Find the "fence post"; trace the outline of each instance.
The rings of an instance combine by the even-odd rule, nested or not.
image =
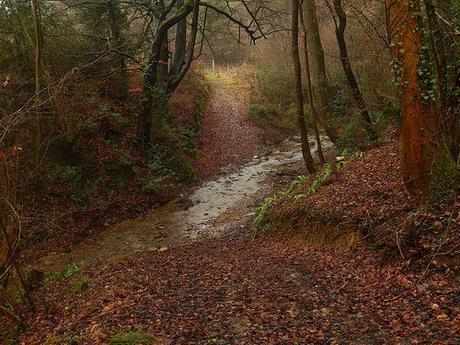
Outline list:
[[[214,74],[215,72],[215,61],[213,58],[212,63],[212,70]]]

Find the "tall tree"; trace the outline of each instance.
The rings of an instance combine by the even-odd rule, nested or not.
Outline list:
[[[307,94],[309,102],[310,112],[312,116],[316,142],[317,144],[317,152],[321,163],[324,165],[325,161],[322,149],[321,140],[318,125],[319,127],[319,117],[317,112],[313,95],[311,79],[310,63],[309,59],[308,48],[308,41],[306,35],[306,29],[302,7],[303,6],[299,6],[299,13],[301,29],[301,35],[303,43],[304,51],[305,73],[305,77],[307,84]]]
[[[337,130],[330,120],[329,111],[330,85],[329,86],[326,74],[326,67],[323,48],[320,36],[320,32],[317,17],[317,13],[315,0],[303,0],[302,4],[305,24],[305,28],[308,48],[311,74],[312,89],[316,108],[319,114],[320,119],[329,138],[334,142],[336,142],[338,138]]]
[[[424,29],[420,19],[423,14],[420,0],[386,0],[387,20],[388,35],[391,43],[392,63],[396,81],[400,89],[401,114],[402,120],[400,138],[401,168],[404,180],[407,188],[417,201],[422,202],[430,198],[435,190],[445,188],[445,183],[453,182],[449,173],[455,173],[455,166],[448,151],[444,135],[440,125],[440,119],[436,111],[436,93],[433,89],[433,74],[430,50],[425,44]]]
[[[153,14],[155,21],[153,38],[149,50],[147,62],[144,69],[143,88],[143,95],[138,118],[138,136],[144,145],[148,145],[151,141],[152,113],[156,108],[155,103],[159,101],[167,103],[168,98],[178,86],[188,71],[195,57],[195,47],[197,43],[197,35],[200,24],[200,7],[212,11],[218,16],[226,19],[228,27],[235,26],[239,41],[244,34],[253,42],[260,38],[265,37],[264,28],[271,25],[268,18],[274,15],[266,0],[240,1],[227,0],[220,2],[207,2],[196,0],[179,1],[175,0],[167,2],[163,0],[157,0],[149,10],[149,15]],[[172,63],[168,60],[170,56],[168,34],[175,29],[175,50]],[[190,29],[188,33],[186,27],[188,17],[190,22]],[[263,17],[265,22],[259,23],[259,17]],[[201,40],[207,40],[206,36],[202,34]],[[202,23],[206,25],[206,15]],[[204,27],[201,32],[205,32]]]
[[[174,55],[171,68],[171,74],[177,75],[180,71],[185,62],[186,51],[187,23],[185,18],[179,22],[176,27],[175,40],[175,46]],[[184,0],[177,0],[176,6],[179,11],[184,4]]]
[[[333,16],[335,27],[336,36],[338,43],[340,54],[340,60],[356,106],[358,107],[364,123],[364,125],[371,139],[375,139],[376,135],[367,107],[366,103],[356,80],[353,70],[352,70],[348,54],[347,46],[345,38],[345,31],[347,23],[347,16],[342,6],[342,0],[333,0],[333,4],[336,16]]]
[[[292,0],[292,11],[291,34],[292,52],[296,87],[296,105],[297,119],[301,137],[302,154],[308,171],[313,174],[316,171],[310,149],[309,145],[307,128],[305,120],[302,85],[302,76],[299,52],[299,0]]]

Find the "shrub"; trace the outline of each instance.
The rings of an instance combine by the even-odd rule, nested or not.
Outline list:
[[[369,142],[368,134],[363,125],[361,116],[358,114],[354,114],[349,120],[347,124],[343,130],[339,135],[338,140],[336,144],[339,149],[352,149],[352,150],[365,147]]]
[[[340,88],[338,88],[335,93],[332,97],[329,103],[329,108],[331,112],[333,119],[337,120],[342,119],[347,116],[352,103],[348,95]]]
[[[256,66],[255,76],[255,80],[258,97],[257,102],[268,102],[272,104],[286,107],[288,105],[294,103],[294,83],[291,71],[290,70],[287,65],[271,64]]]

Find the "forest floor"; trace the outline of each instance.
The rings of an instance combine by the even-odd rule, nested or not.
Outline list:
[[[179,199],[138,219],[121,223],[65,253],[45,260],[49,272],[59,269],[33,292],[38,309],[34,315],[25,311],[25,325],[20,334],[20,344],[458,344],[460,325],[460,293],[458,268],[433,259],[418,266],[418,271],[408,269],[408,262],[382,263],[382,255],[366,247],[315,246],[269,236],[253,239],[251,233],[253,219],[262,200],[303,173],[299,146],[294,137],[271,149],[260,146],[244,116],[244,107],[224,90],[217,90],[206,112],[202,137],[202,184]],[[358,209],[367,200],[356,186],[361,183],[369,186],[367,171],[384,176],[380,156],[389,152],[387,147],[375,149],[349,166],[327,185],[325,195],[337,195],[346,209],[350,203]],[[382,189],[388,201],[394,196],[402,200],[397,182]],[[446,216],[446,222],[456,228],[460,199],[455,199],[455,213]],[[78,265],[80,256],[87,259],[86,264]],[[336,157],[330,147],[328,153],[330,159]],[[321,187],[316,198],[321,200]],[[331,147],[325,139],[324,146]],[[214,159],[222,155],[225,159]]]

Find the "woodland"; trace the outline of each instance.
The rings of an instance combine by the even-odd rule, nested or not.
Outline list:
[[[0,345],[96,344],[123,345],[178,344],[460,344],[460,0],[0,0]]]

